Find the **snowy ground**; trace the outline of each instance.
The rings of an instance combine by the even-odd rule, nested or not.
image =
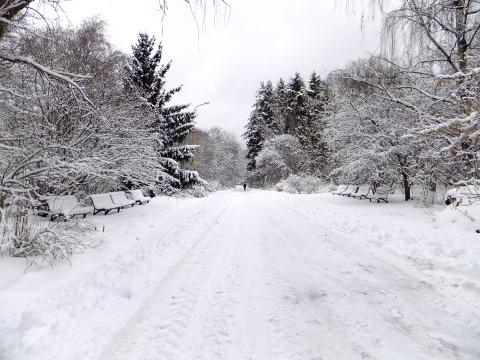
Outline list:
[[[435,224],[428,213],[402,201],[401,195],[394,195],[390,204],[377,204],[328,194],[298,195],[253,190],[245,192],[238,188],[231,191],[218,192],[204,199],[185,199],[155,198],[150,204],[123,210],[119,213],[92,217],[106,231],[97,233],[101,251],[91,250],[74,257],[73,263],[24,273],[25,263],[20,259],[0,258],[0,359],[24,360],[71,359],[206,359],[480,359],[480,234],[451,226],[445,221]]]

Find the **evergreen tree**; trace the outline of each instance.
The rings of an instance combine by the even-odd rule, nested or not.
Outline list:
[[[247,131],[243,135],[247,142],[248,171],[257,170],[257,157],[262,150],[266,141],[282,135],[288,135],[295,138],[301,148],[300,154],[305,157],[302,161],[302,166],[292,167],[293,171],[306,172],[318,176],[328,174],[328,153],[323,133],[325,128],[325,118],[327,102],[327,90],[326,83],[314,72],[310,77],[308,88],[298,72],[287,84],[281,78],[274,89],[271,81],[262,84],[257,92],[255,104],[246,127]]]
[[[324,133],[326,126],[327,107],[328,99],[327,85],[314,71],[310,77],[307,93],[309,98],[308,112],[307,137],[304,149],[309,158],[310,170],[311,173],[318,176],[325,176],[329,173],[328,160],[328,151]]]
[[[305,141],[304,135],[305,133],[305,129],[308,128],[308,113],[307,109],[308,103],[308,97],[305,83],[300,74],[297,72],[294,77],[290,79],[285,92],[286,96],[285,125],[284,132],[298,138],[301,144],[304,145]]]
[[[256,168],[256,158],[261,150],[263,146],[264,139],[262,135],[261,129],[261,125],[258,121],[259,119],[257,109],[254,109],[251,113],[247,125],[245,126],[246,132],[241,136],[246,140],[247,152],[246,158],[248,159],[246,170],[249,171],[254,171]]]
[[[179,145],[193,129],[194,125],[195,112],[185,111],[190,105],[179,105],[167,106],[174,94],[178,93],[182,87],[177,87],[170,90],[165,89],[165,77],[171,65],[171,61],[166,64],[161,65],[163,45],[159,44],[157,49],[154,53],[155,36],[150,37],[145,33],[139,33],[137,45],[132,46],[133,53],[127,71],[127,87],[133,87],[147,103],[152,111],[157,114],[157,121],[150,126],[152,131],[156,132],[161,143],[158,150],[158,156],[165,170],[166,175],[163,180],[167,180],[172,185],[178,188],[184,187],[202,182],[197,173],[188,171],[182,170],[180,164],[185,162],[192,158],[195,145]]]
[[[249,161],[247,164],[247,170],[252,171],[256,169],[256,157],[262,148],[264,140],[280,134],[282,133],[281,125],[276,121],[275,100],[275,93],[270,79],[266,84],[262,82],[260,88],[257,92],[256,97],[256,101],[254,105],[254,109],[251,114],[247,126],[246,125],[247,131],[242,135],[247,141],[247,158]]]
[[[287,87],[284,80],[280,78],[274,91],[274,100],[275,118],[279,128],[282,131],[278,134],[284,134],[286,125],[286,114],[287,106],[286,108],[287,98]]]
[[[266,84],[262,84],[260,89],[257,95],[257,102],[256,104],[257,114],[260,118],[259,121],[262,125],[263,134],[265,138],[270,138],[274,136],[282,134],[282,124],[278,120],[276,114],[275,94],[272,83],[269,79]]]

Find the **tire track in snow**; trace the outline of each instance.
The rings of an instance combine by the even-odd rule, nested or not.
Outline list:
[[[169,359],[192,358],[194,353],[209,354],[205,359],[221,358],[228,350],[232,342],[231,338],[235,327],[233,304],[238,302],[235,298],[236,291],[231,289],[238,286],[237,280],[242,267],[237,263],[230,261],[238,247],[238,241],[223,241],[225,232],[240,233],[239,224],[226,228],[222,223],[227,223],[232,216],[231,207],[220,215],[217,220],[202,237],[197,249],[185,259],[183,265],[178,268],[170,282],[164,285],[161,292],[133,326],[131,331],[112,353],[110,359],[115,360],[138,358]],[[226,269],[230,276],[223,278]],[[201,343],[194,340],[202,339]]]
[[[123,348],[123,344],[129,341],[131,346],[138,345],[136,341],[131,335],[129,340],[125,340],[133,330],[137,323],[141,324],[141,320],[146,312],[152,307],[158,298],[162,295],[164,291],[180,272],[186,267],[191,265],[190,259],[198,252],[205,239],[213,229],[231,205],[231,198],[230,201],[217,217],[204,232],[181,260],[174,266],[170,272],[158,285],[150,297],[144,303],[144,304],[124,327],[104,350],[98,358],[100,360],[108,358],[116,359],[124,353],[126,354],[131,352],[132,348]],[[182,227],[174,229],[168,234],[163,236],[171,238],[181,238],[186,230]],[[179,301],[187,302],[187,306],[182,302],[184,308],[188,310],[191,306],[192,302],[190,298],[183,301],[183,296],[179,296]],[[182,327],[183,322],[180,320],[175,325]],[[143,328],[145,332],[149,325],[144,323]],[[171,331],[181,334],[181,331],[175,329]],[[160,329],[160,327],[154,324],[155,329]],[[188,222],[195,227],[195,222]],[[187,292],[191,292],[193,289],[187,289]],[[172,326],[167,324],[167,328]]]

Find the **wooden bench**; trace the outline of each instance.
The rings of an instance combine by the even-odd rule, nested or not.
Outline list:
[[[354,185],[352,186],[348,186],[346,190],[339,194],[341,195],[350,197],[351,195],[356,193],[357,192],[358,186]]]
[[[362,199],[363,198],[367,198],[371,190],[371,187],[369,186],[360,186],[357,191],[357,192],[351,195],[354,198]]]
[[[152,199],[149,196],[145,197],[140,189],[135,189],[137,190],[130,190],[130,194],[131,194],[133,200],[137,202],[141,205],[143,205],[143,203],[147,203]]]
[[[119,205],[123,208],[130,205],[133,207],[134,206],[136,202],[135,200],[131,200],[126,198],[125,192],[110,192],[109,194],[114,204]]]
[[[79,204],[75,196],[71,195],[66,195],[62,196],[58,196],[48,197],[46,199],[50,212],[52,221],[60,217],[64,217],[64,222],[75,216],[79,215],[83,215],[83,219],[88,214],[92,212],[92,207],[86,207]]]
[[[331,191],[332,195],[338,194],[336,195],[341,195],[341,193],[345,191],[346,189],[347,191],[348,186],[346,185],[339,185],[336,191],[332,191],[332,193]]]
[[[95,194],[89,195],[93,202],[94,206],[93,216],[100,212],[104,210],[104,215],[106,215],[112,210],[117,209],[117,214],[123,206],[113,203],[111,196],[107,193],[108,194]]]
[[[375,194],[373,194],[369,196],[365,197],[367,198],[371,201],[370,202],[373,200],[377,200],[377,203],[380,203],[380,201],[384,201],[384,202],[388,203],[388,196],[390,193],[392,189],[387,187],[378,187],[376,190]]]

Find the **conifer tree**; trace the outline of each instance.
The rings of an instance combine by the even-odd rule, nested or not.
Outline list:
[[[257,95],[257,100],[256,107],[259,118],[260,117],[259,121],[263,126],[262,128],[265,138],[270,138],[277,135],[280,135],[282,132],[281,124],[277,120],[276,116],[275,103],[275,95],[272,83],[269,79],[265,84],[262,83],[259,91]]]
[[[247,141],[247,158],[249,161],[247,164],[247,170],[250,171],[255,170],[256,166],[256,157],[262,148],[264,140],[282,134],[281,124],[277,122],[275,107],[275,93],[270,79],[266,84],[262,82],[260,88],[257,92],[256,97],[256,101],[254,105],[254,109],[251,114],[247,126],[246,125],[247,131],[242,135]]]
[[[171,65],[171,61],[166,64],[161,64],[163,47],[160,43],[154,53],[155,36],[150,37],[145,33],[139,33],[138,42],[132,47],[133,53],[127,71],[127,87],[134,88],[157,115],[157,121],[151,125],[151,130],[157,133],[162,146],[159,147],[157,155],[165,170],[166,175],[163,180],[167,180],[173,187],[184,187],[202,182],[197,173],[180,169],[180,164],[192,158],[195,145],[179,145],[194,128],[195,111],[186,111],[189,105],[179,105],[167,106],[173,95],[181,90],[181,86],[169,90],[165,89],[165,77]]]
[[[275,120],[279,129],[279,134],[284,134],[286,125],[286,114],[287,106],[286,108],[287,98],[287,88],[284,80],[281,77],[274,90],[274,102]]]
[[[242,134],[243,138],[246,140],[247,152],[246,158],[248,159],[247,165],[246,167],[247,171],[254,171],[256,168],[256,158],[261,150],[263,146],[264,140],[261,129],[262,125],[259,121],[258,113],[256,107],[251,113],[246,126],[245,125],[246,130],[244,134]]]
[[[308,126],[307,108],[308,104],[308,97],[305,83],[301,75],[297,72],[294,77],[290,79],[289,83],[287,84],[286,93],[285,128],[284,132],[298,138],[301,144],[304,145],[305,141],[304,136],[305,130]]]
[[[314,71],[310,76],[307,93],[309,98],[308,113],[308,140],[303,149],[309,157],[310,169],[313,174],[326,176],[329,171],[328,162],[328,148],[325,139],[326,118],[327,114],[328,95],[326,82],[322,80]]]

